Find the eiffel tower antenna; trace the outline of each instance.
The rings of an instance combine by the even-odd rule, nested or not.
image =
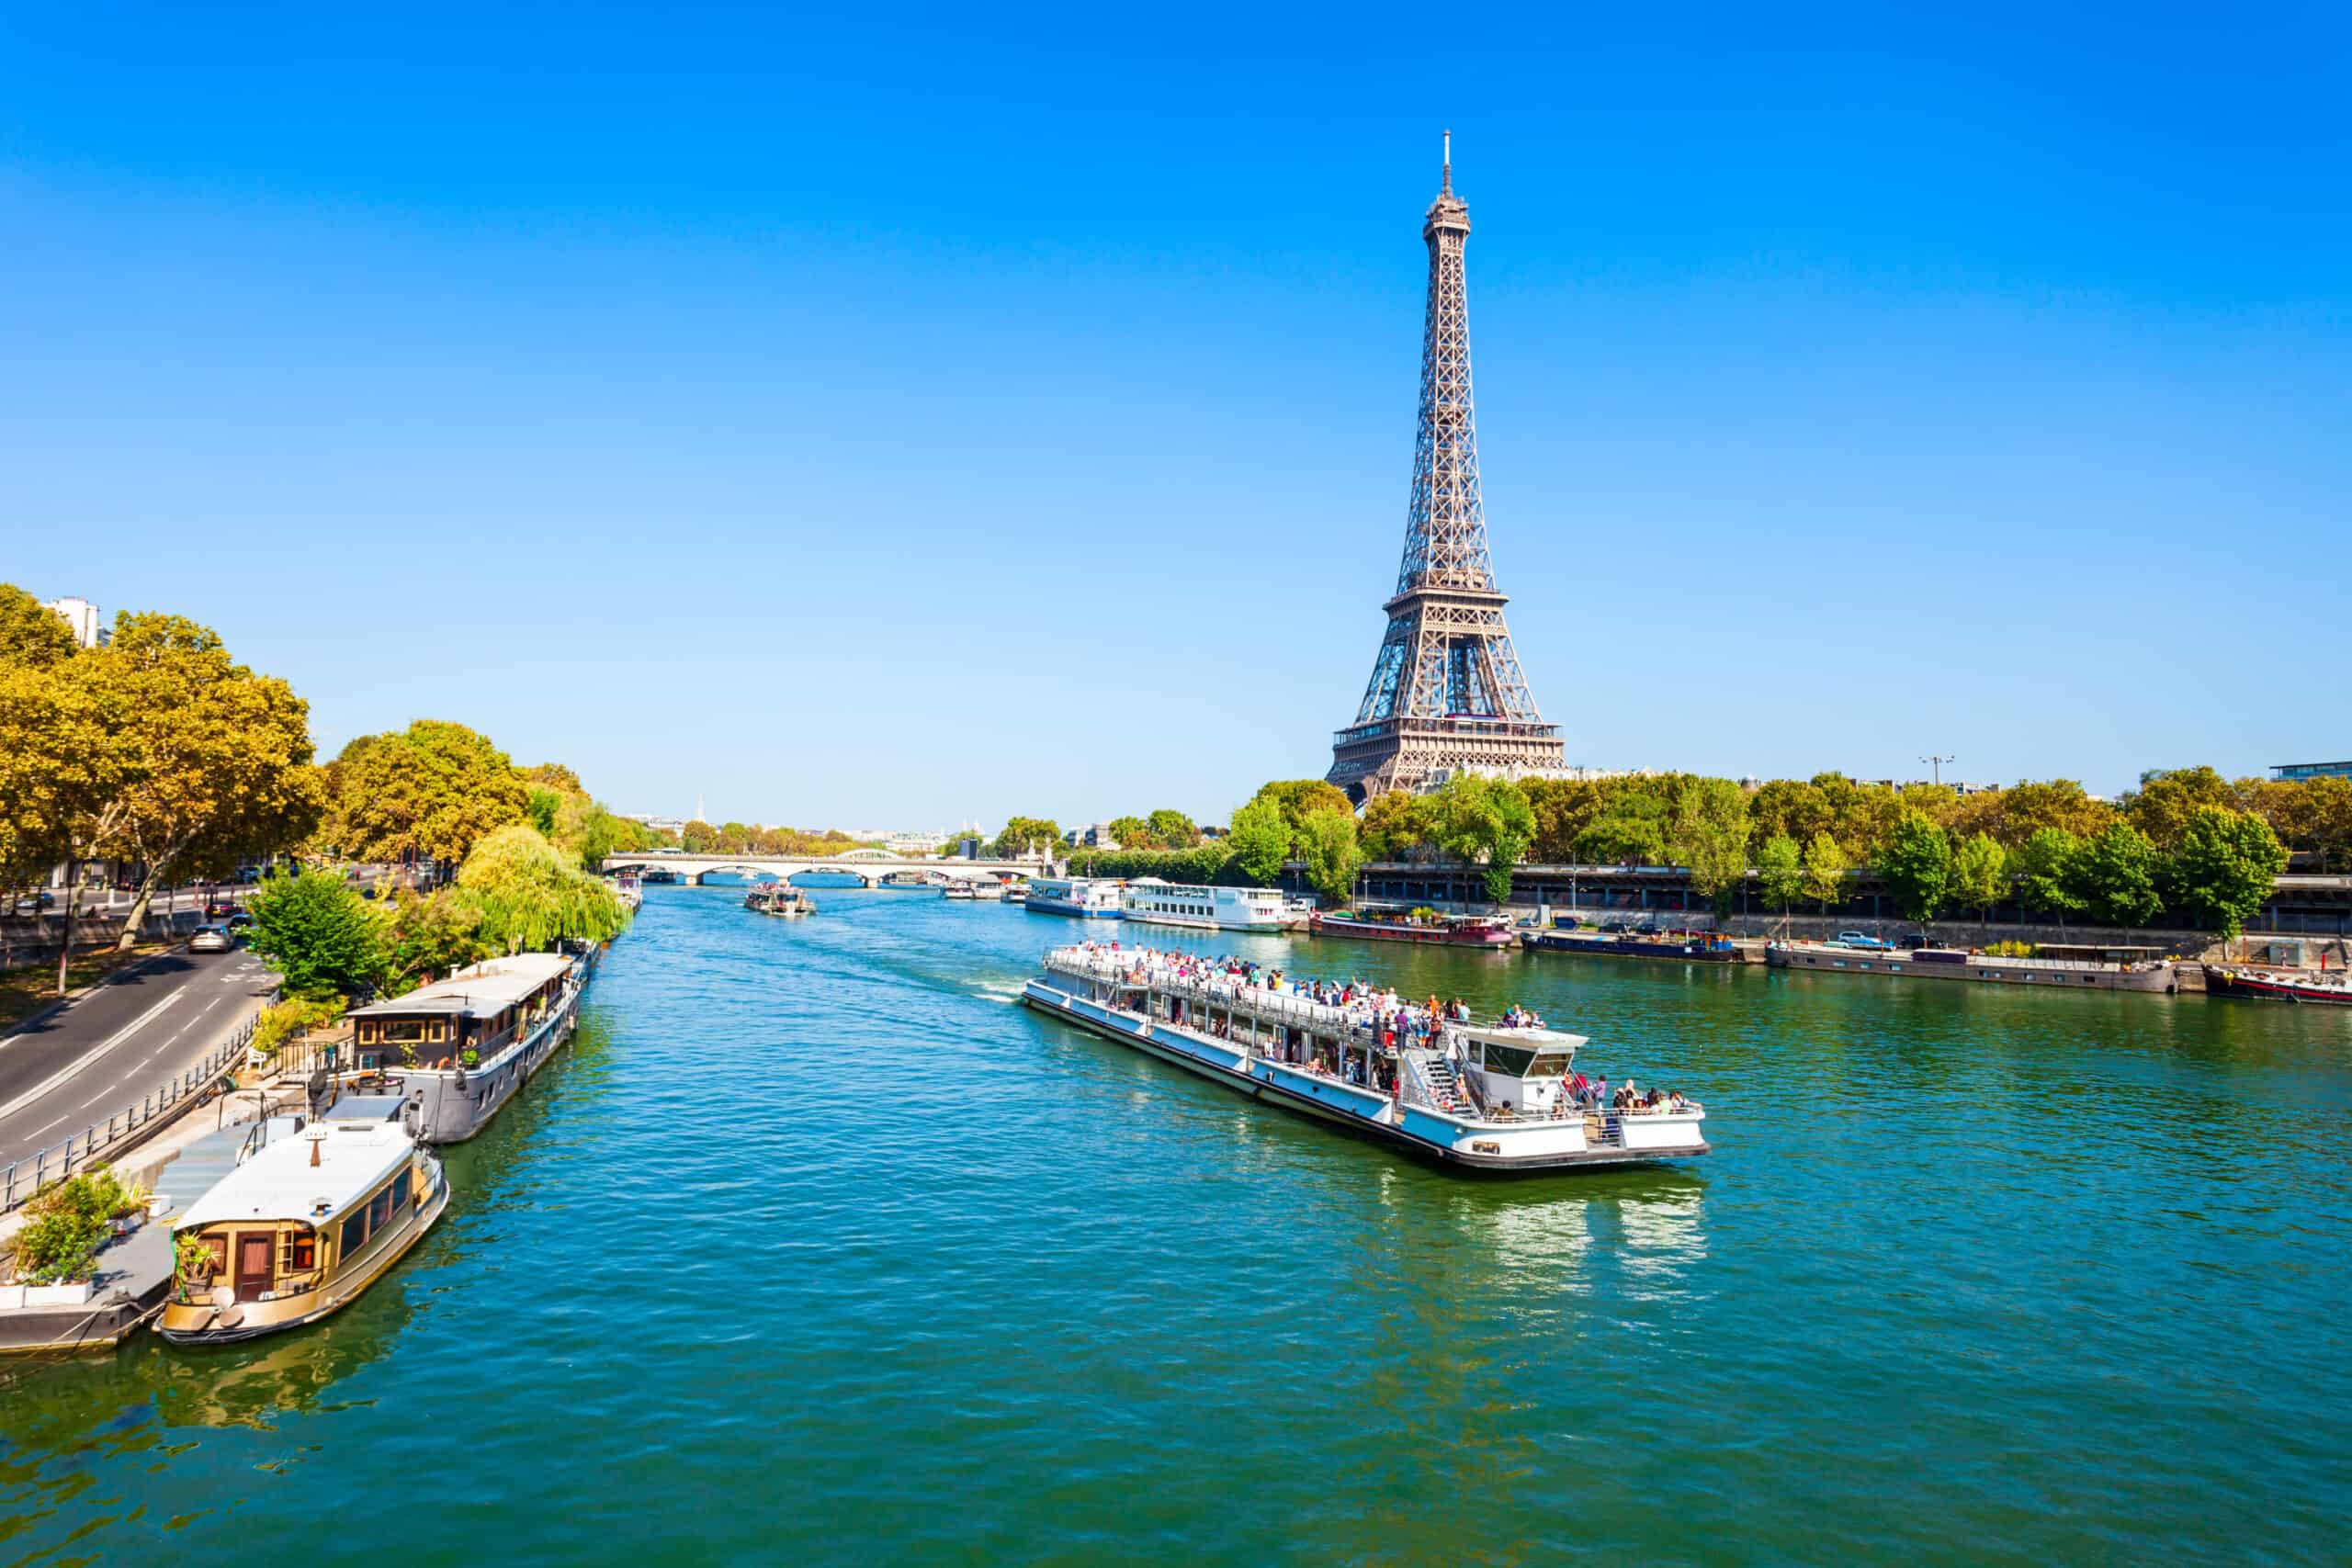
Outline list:
[[[1559,769],[1565,761],[1558,728],[1542,720],[1513,649],[1489,556],[1479,479],[1468,338],[1464,254],[1470,225],[1466,208],[1451,185],[1451,130],[1444,132],[1442,190],[1426,212],[1423,230],[1430,265],[1415,459],[1407,535],[1396,592],[1383,607],[1390,620],[1354,725],[1336,733],[1330,780],[1360,803],[1390,789],[1419,789],[1439,773],[1465,769],[1510,774]]]

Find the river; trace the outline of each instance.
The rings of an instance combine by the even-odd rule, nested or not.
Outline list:
[[[325,1326],[202,1354],[143,1340],[108,1358],[7,1371],[0,1405],[6,1562],[345,1562],[1023,1560],[1054,1562],[1703,1562],[2343,1559],[2352,1497],[2352,1013],[2137,995],[2070,994],[1265,937],[1216,942],[1306,974],[1392,978],[1404,992],[1526,1003],[1592,1039],[1586,1063],[1704,1099],[1717,1153],[1686,1168],[1483,1182],[1432,1169],[1267,1108],[1012,1005],[1037,953],[1073,922],[913,894],[821,889],[813,920],[761,919],[729,888],[657,887],[591,987],[579,1036],[481,1139],[450,1151],[453,1213],[396,1273]]]

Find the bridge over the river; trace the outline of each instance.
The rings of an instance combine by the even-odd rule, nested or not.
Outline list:
[[[601,864],[604,871],[637,870],[672,872],[690,885],[699,885],[706,874],[731,873],[755,878],[768,876],[787,880],[799,875],[844,875],[856,877],[866,888],[887,884],[944,886],[956,882],[1001,881],[1047,874],[1049,864],[1043,856],[1009,859],[953,859],[909,857],[865,848],[827,857],[629,852],[607,855]]]

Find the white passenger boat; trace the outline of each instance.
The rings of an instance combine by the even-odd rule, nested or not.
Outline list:
[[[1447,1021],[1433,1033],[1397,1035],[1372,1007],[1332,1005],[1250,984],[1225,964],[1141,953],[1090,943],[1052,950],[1023,992],[1025,1004],[1166,1060],[1235,1090],[1341,1126],[1461,1170],[1519,1172],[1663,1162],[1706,1155],[1703,1106],[1677,1097],[1656,1108],[1585,1103],[1568,1081],[1584,1037],[1544,1028]]]
[[[1125,920],[1210,930],[1272,931],[1283,930],[1285,900],[1278,889],[1179,885],[1149,877],[1129,881],[1121,892],[1121,908]]]
[[[1031,879],[1025,907],[1033,911],[1085,918],[1121,919],[1120,882],[1108,878],[1039,878]]]
[[[416,1107],[419,1136],[432,1144],[454,1143],[473,1136],[571,1033],[588,967],[586,955],[526,953],[485,961],[393,999],[352,1011],[354,1067],[337,1080],[351,1093],[400,1095]]]

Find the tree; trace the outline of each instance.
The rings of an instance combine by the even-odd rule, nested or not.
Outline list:
[[[1925,926],[1950,901],[1952,852],[1945,831],[1920,812],[1904,808],[1875,865],[1879,875],[1906,917]]]
[[[361,737],[351,742],[327,770],[328,804],[319,840],[348,858],[395,863],[423,854],[460,863],[478,840],[497,828],[526,819],[529,788],[508,760],[488,739],[460,724],[420,718],[401,731]]]
[[[1791,904],[1804,894],[1805,879],[1800,846],[1791,835],[1780,831],[1766,840],[1757,855],[1760,891],[1768,903],[1778,907],[1785,919]]]
[[[1436,792],[1437,840],[1440,848],[1469,864],[1484,863],[1484,880],[1490,900],[1498,904],[1510,897],[1513,871],[1534,835],[1535,822],[1526,796],[1512,782],[1457,772]]]
[[[253,918],[247,945],[280,973],[287,995],[311,999],[354,993],[380,981],[386,970],[383,917],[344,877],[331,871],[305,869],[294,874],[275,876],[265,881],[247,908]]]
[[[1758,849],[1773,836],[1785,836],[1800,847],[1817,834],[1834,829],[1835,815],[1820,785],[1806,781],[1771,780],[1763,784],[1747,803],[1752,841]]]
[[[139,759],[129,737],[128,691],[104,669],[85,669],[79,656],[45,666],[0,663],[0,866],[11,882],[31,881],[62,860],[66,873],[62,933],[55,984],[60,997],[66,991],[79,900],[78,878],[81,863],[117,845],[122,826],[127,789],[136,777]]]
[[[1226,842],[1233,863],[1255,886],[1272,886],[1280,875],[1291,848],[1291,833],[1278,805],[1262,792],[1233,814]]]
[[[1816,831],[1806,846],[1804,855],[1805,893],[1818,902],[1824,915],[1846,897],[1846,876],[1850,865],[1844,848],[1830,830]]]
[[[1108,825],[1110,835],[1122,848],[1148,849],[1167,847],[1161,844],[1146,819],[1131,815],[1113,818]]]
[[[535,784],[528,787],[526,803],[526,818],[537,830],[552,839],[557,829],[557,820],[565,800],[562,793],[543,785]]]
[[[548,788],[564,795],[584,795],[588,793],[576,772],[563,763],[541,762],[521,772],[526,784]]]
[[[2238,935],[2246,921],[2275,895],[2275,879],[2286,867],[2288,856],[2270,826],[2259,818],[2209,805],[2196,807],[2190,814],[2169,862],[2168,877],[2177,905],[2219,930],[2225,938]]]
[[[1336,908],[1352,900],[1357,877],[1363,861],[1355,813],[1324,806],[1308,812],[1302,824],[1306,874],[1310,886]]]
[[[435,976],[488,958],[495,950],[482,934],[482,917],[479,908],[454,889],[443,889],[427,896],[402,894],[392,910],[385,941],[385,990],[398,996]]]
[[[1433,797],[1407,791],[1388,791],[1375,797],[1366,805],[1359,824],[1361,844],[1368,861],[1403,861],[1426,852],[1434,845],[1437,835],[1437,815]]]
[[[1347,810],[1352,817],[1354,807],[1344,793],[1325,780],[1317,778],[1271,782],[1261,786],[1253,799],[1269,801],[1278,808],[1290,837],[1290,852],[1295,856],[1304,853],[1303,832],[1306,817],[1313,810],[1326,808]]]
[[[1663,863],[1668,856],[1662,824],[1645,818],[1606,816],[1589,824],[1575,840],[1575,857],[1584,863],[1654,865]]]
[[[2129,822],[2119,820],[2085,843],[2070,866],[2070,890],[2093,919],[2100,923],[2129,928],[2148,923],[2163,908],[2155,879],[2161,865],[2159,853],[2147,837]]]
[[[1529,853],[1532,860],[1544,863],[1566,863],[1575,860],[1577,838],[1600,815],[1604,798],[1599,784],[1591,780],[1535,779],[1522,784],[1536,825]]]
[[[1746,795],[1732,780],[1697,779],[1681,795],[1676,805],[1673,853],[1689,871],[1691,889],[1713,903],[1719,916],[1728,913],[1731,900],[1744,885],[1747,870],[1748,823]]]
[[[280,678],[258,676],[232,660],[215,632],[176,615],[126,613],[119,617],[111,643],[74,661],[75,675],[119,687],[130,764],[121,782],[112,848],[143,863],[146,871],[119,941],[125,951],[136,942],[155,893],[188,874],[225,875],[241,859],[268,854],[308,837],[319,821],[324,796],[307,725],[307,705]]]
[[[1991,908],[2007,896],[2010,888],[2007,851],[1988,833],[1978,831],[1960,842],[1952,853],[1950,882],[1952,901],[1960,906],[1978,908],[1981,918],[1989,921]]]
[[[2234,809],[2239,803],[2230,784],[2211,766],[2199,766],[2183,769],[2143,772],[2139,789],[2125,795],[2122,807],[2127,819],[2160,850],[2169,852],[2178,845],[2192,816],[2201,807]]]
[[[457,886],[464,900],[479,915],[479,938],[499,952],[547,951],[562,940],[595,942],[609,941],[628,925],[628,910],[601,880],[582,871],[573,861],[527,825],[514,824],[489,834],[473,849],[458,874]]]
[[[14,584],[0,583],[0,664],[46,670],[79,653],[79,645],[62,616]]]
[[[706,854],[718,852],[722,846],[721,831],[711,824],[696,819],[684,824],[680,831],[682,848],[690,854]]]
[[[1061,833],[1054,820],[1023,817],[1013,817],[1009,819],[996,840],[993,853],[998,858],[1015,858],[1034,852],[1050,853],[1061,841]]]
[[[1198,827],[1189,816],[1172,808],[1158,808],[1148,814],[1148,827],[1151,837],[1160,847],[1174,850],[1195,848],[1202,842],[1203,836]]]
[[[2062,927],[2066,914],[2084,909],[2075,866],[2083,852],[2085,840],[2062,828],[2044,827],[2035,831],[2013,856],[2011,869],[2018,886],[2019,901],[2030,911],[2056,915]]]

